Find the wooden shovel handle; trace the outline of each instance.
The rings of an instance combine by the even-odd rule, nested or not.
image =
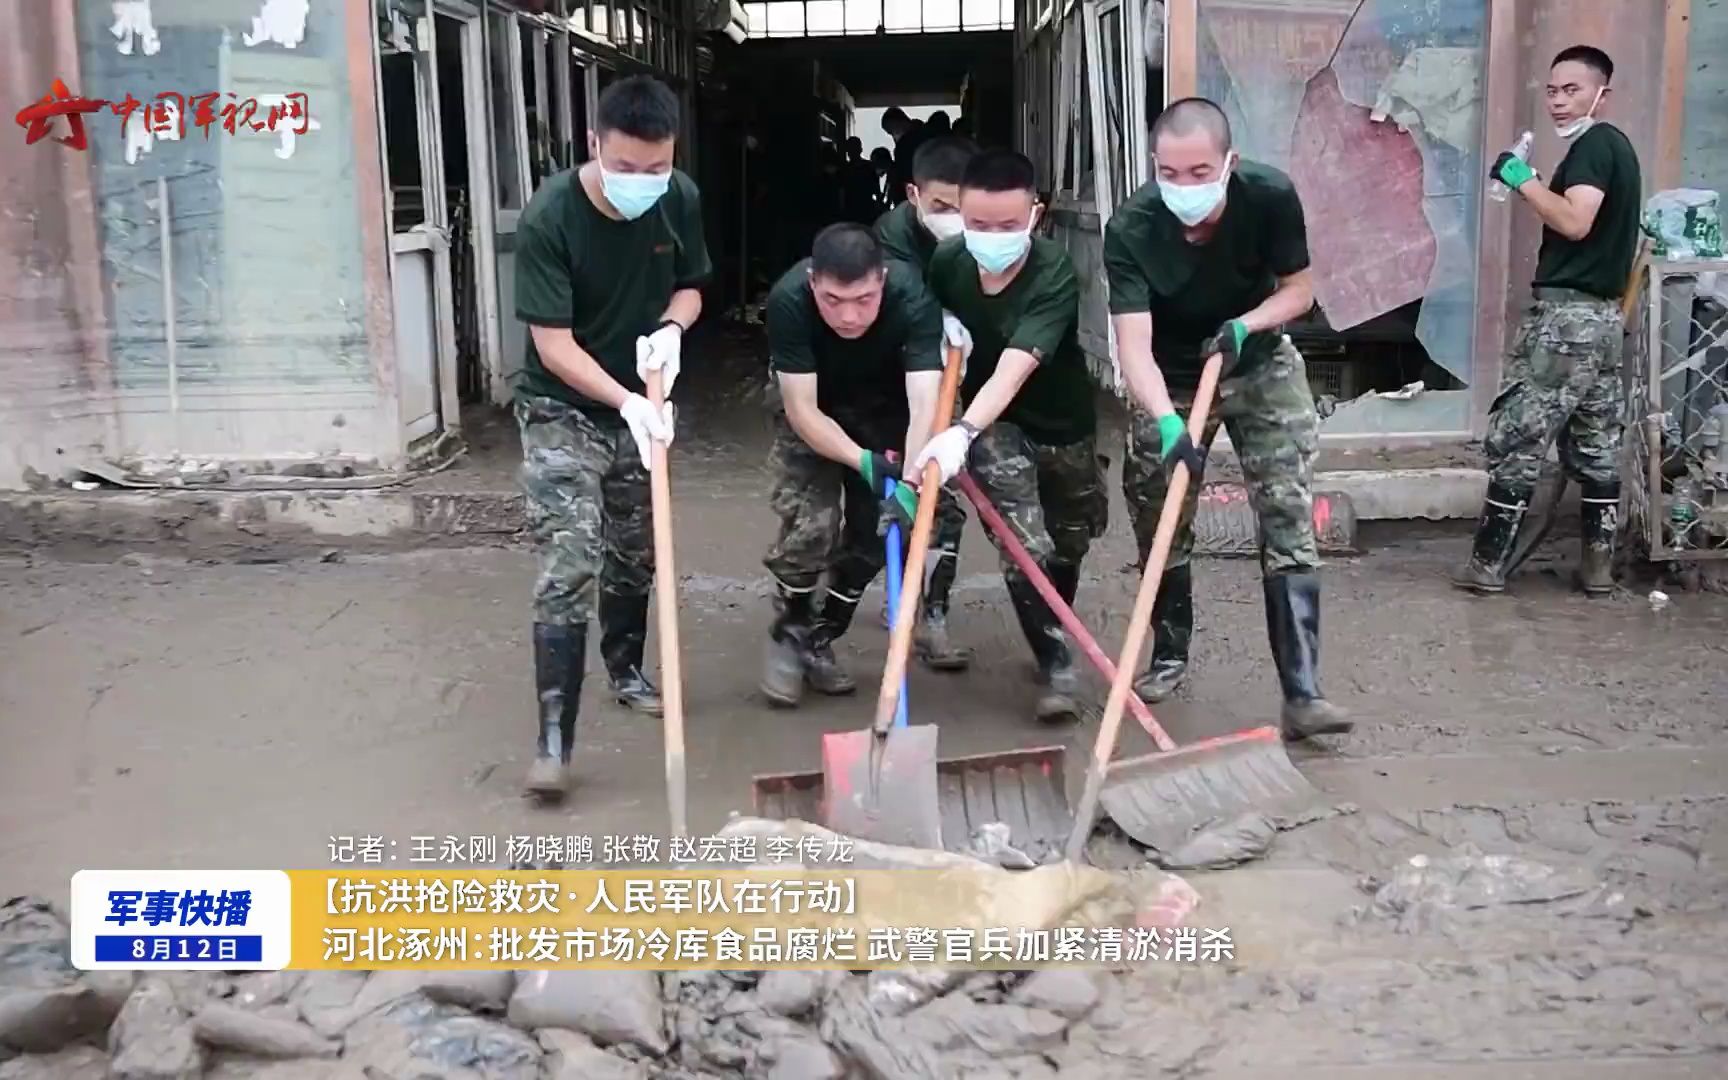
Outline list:
[[[1084,789],[1064,855],[1071,861],[1078,862],[1091,831],[1104,778],[1117,747],[1119,730],[1130,688],[1148,632],[1160,582],[1177,531],[1190,478],[1186,463],[1178,463],[1172,473],[1164,497],[1154,541],[1147,557],[1132,614],[1087,771]],[[1215,353],[1204,366],[1188,421],[1188,433],[1196,445],[1200,445],[1222,370],[1223,356]]]
[[[672,836],[687,836],[687,790],[680,648],[677,619],[678,583],[675,563],[667,444],[655,438],[651,443],[650,481],[653,537],[656,567],[657,640],[659,649],[668,807]],[[659,370],[650,371],[646,380],[646,396],[658,413],[664,406],[663,375]]]
[[[923,583],[926,557],[941,489],[939,464],[931,460],[926,465],[918,487],[919,501],[909,542],[900,597],[872,727],[877,736],[885,736],[893,722],[909,657]],[[945,426],[951,421],[958,392],[962,362],[958,347],[948,344],[935,417]]]

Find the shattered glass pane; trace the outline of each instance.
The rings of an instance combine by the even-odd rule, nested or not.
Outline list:
[[[1329,252],[1336,264],[1352,250],[1404,253],[1387,264],[1403,271],[1403,280],[1343,294],[1334,279],[1328,316],[1335,308],[1349,316],[1334,323],[1345,328],[1397,309],[1420,293],[1421,309],[1414,333],[1434,363],[1467,385],[1471,381],[1477,283],[1477,221],[1483,172],[1480,144],[1486,4],[1437,0],[1200,0],[1198,7],[1198,92],[1224,105],[1242,155],[1294,173],[1306,166],[1298,185],[1310,205],[1309,236],[1319,265]],[[1368,227],[1390,229],[1384,244],[1368,243],[1362,218],[1340,219],[1348,206],[1362,206],[1355,193],[1328,201],[1312,189],[1317,180],[1346,179],[1325,163],[1342,157],[1374,159],[1396,169],[1384,189],[1422,204],[1386,207]],[[1378,432],[1467,428],[1469,394],[1430,389],[1413,399],[1378,401],[1373,418],[1355,417]],[[1352,425],[1342,413],[1326,430]],[[1304,107],[1321,111],[1305,118]]]
[[[1486,5],[1443,0],[1366,0],[1340,45],[1334,66],[1345,98],[1370,109],[1374,120],[1395,123],[1414,137],[1424,164],[1424,212],[1436,238],[1437,256],[1415,332],[1433,361],[1467,385],[1471,382],[1477,282],[1477,223],[1481,183],[1486,167],[1480,148]]]

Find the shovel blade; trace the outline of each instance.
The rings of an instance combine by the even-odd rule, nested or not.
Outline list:
[[[937,783],[937,729],[933,724],[890,728],[880,739],[870,730],[824,734],[822,746],[823,766],[822,824],[828,829],[847,835],[889,844],[936,849],[943,847]]]
[[[1324,805],[1324,797],[1303,777],[1288,757],[1278,728],[1263,727],[1166,751],[1111,763],[1099,800],[1104,811],[1129,837],[1159,852],[1175,851],[1199,829],[1249,813],[1259,813],[1273,819],[1293,817]]]

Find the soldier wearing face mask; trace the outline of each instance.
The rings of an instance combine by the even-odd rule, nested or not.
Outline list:
[[[952,136],[933,139],[920,145],[913,159],[912,182],[905,190],[906,201],[879,217],[874,229],[887,257],[915,265],[921,273],[926,272],[939,242],[962,234],[959,187],[966,168],[979,149],[969,140]],[[957,560],[966,518],[962,502],[952,491],[945,491],[938,505],[937,524],[928,562],[928,577],[921,599],[920,621],[915,636],[915,648],[922,662],[935,671],[956,671],[969,667],[972,651],[952,642],[948,621],[952,587],[957,575]]]
[[[1550,118],[1569,149],[1546,187],[1528,164],[1508,151],[1496,160],[1490,177],[1518,192],[1544,224],[1530,310],[1512,340],[1484,445],[1490,480],[1469,563],[1454,580],[1460,588],[1487,594],[1504,592],[1508,560],[1548,449],[1558,440],[1562,468],[1580,484],[1582,543],[1578,582],[1587,596],[1613,591],[1612,563],[1619,497],[1617,462],[1622,431],[1620,369],[1623,328],[1620,306],[1636,252],[1641,196],[1640,166],[1630,140],[1618,128],[1595,119],[1611,96],[1612,60],[1600,50],[1580,45],[1563,51],[1555,59],[1546,91]]]
[[[1191,569],[1192,529],[1205,454],[1220,424],[1228,430],[1260,525],[1264,604],[1283,700],[1281,723],[1289,740],[1351,730],[1352,724],[1338,707],[1325,700],[1317,684],[1320,627],[1318,553],[1312,522],[1311,481],[1319,424],[1301,356],[1281,327],[1307,313],[1313,304],[1303,208],[1290,178],[1272,167],[1243,160],[1233,149],[1229,121],[1214,102],[1193,98],[1174,103],[1159,116],[1151,131],[1158,180],[1137,192],[1113,215],[1106,230],[1104,254],[1119,365],[1137,405],[1128,436],[1123,484],[1142,558],[1149,553],[1167,489],[1167,472],[1178,460],[1188,465],[1191,477],[1178,531],[1156,596],[1151,667],[1134,685],[1144,699],[1157,702],[1175,693],[1187,671],[1195,620]],[[1188,407],[1204,361],[1221,353],[1224,373],[1200,448],[1191,442],[1177,406]]]
[[[534,596],[533,653],[539,716],[537,752],[525,785],[530,794],[553,800],[565,795],[585,668],[588,623],[597,606],[602,656],[615,698],[631,708],[658,715],[662,699],[642,669],[649,594],[654,569],[648,473],[652,441],[673,442],[672,405],[657,409],[645,396],[645,378],[657,369],[669,395],[680,369],[682,335],[701,313],[701,286],[711,272],[697,187],[673,165],[679,120],[678,99],[667,86],[645,75],[611,83],[598,99],[589,162],[546,179],[522,213],[516,241],[515,312],[531,331],[525,361],[516,383],[515,410],[521,433],[526,511],[540,561]]]
[[[1041,211],[1033,165],[1025,156],[1005,149],[980,152],[967,165],[958,190],[963,236],[940,243],[926,272],[930,288],[945,310],[945,334],[968,360],[962,383],[963,412],[954,424],[930,439],[907,474],[920,477],[926,462],[937,461],[944,484],[966,467],[1063,598],[1072,605],[1078,590],[1082,559],[1108,522],[1102,463],[1096,452],[1096,394],[1078,341],[1079,281],[1069,256],[1060,243],[1032,235]],[[1035,659],[1041,690],[1032,711],[1043,722],[1077,721],[1077,678],[1070,647],[1057,619],[1017,565],[1003,555],[1003,571],[1011,601]]]

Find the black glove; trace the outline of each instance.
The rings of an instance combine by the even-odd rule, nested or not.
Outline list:
[[[1204,470],[1206,451],[1194,443],[1179,415],[1172,413],[1158,419],[1163,465],[1168,472],[1179,462],[1187,465],[1192,483],[1198,485]]]
[[[1227,377],[1238,367],[1252,334],[1240,320],[1230,320],[1221,326],[1216,333],[1201,344],[1201,358],[1203,362],[1216,353],[1223,357],[1221,377]]]
[[[908,484],[898,483],[893,494],[882,500],[878,534],[885,535],[891,525],[900,525],[903,543],[913,527],[918,505],[918,495],[916,489]]]
[[[874,492],[880,495],[884,488],[884,481],[891,478],[897,482],[902,478],[901,464],[883,452],[866,450],[860,460],[859,470],[867,485]]]

